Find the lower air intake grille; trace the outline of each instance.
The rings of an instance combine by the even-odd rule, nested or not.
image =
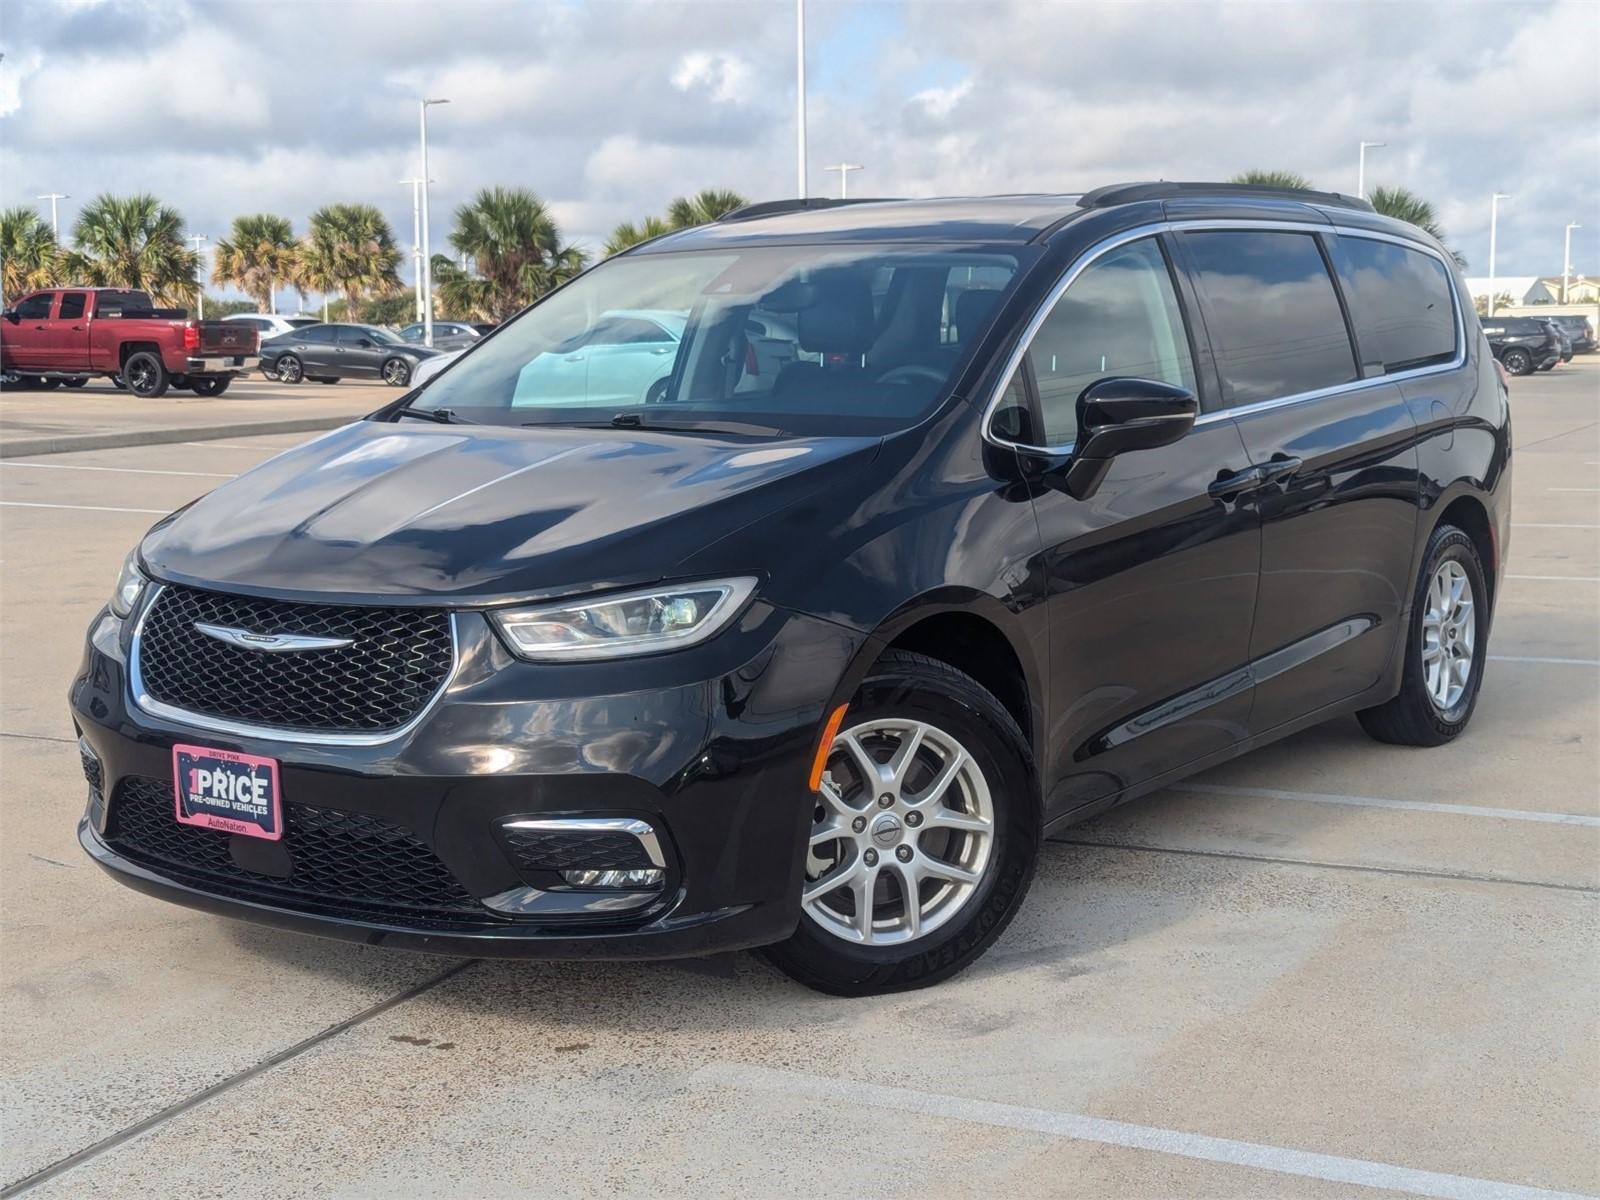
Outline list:
[[[285,803],[283,845],[293,863],[287,879],[260,875],[238,866],[230,852],[231,834],[177,823],[171,782],[128,777],[117,790],[106,843],[123,856],[205,890],[287,907],[313,907],[342,915],[372,917],[405,923],[494,919],[494,915],[468,894],[441,861],[406,829],[374,816]]]

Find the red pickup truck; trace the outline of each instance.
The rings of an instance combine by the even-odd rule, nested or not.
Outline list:
[[[183,309],[158,309],[144,291],[107,288],[62,288],[37,291],[23,296],[0,316],[0,367],[8,386],[74,386],[93,375],[106,376],[140,397],[160,397],[171,385],[213,397],[223,392],[234,378],[256,367],[260,339],[256,331],[240,323],[190,320]]]

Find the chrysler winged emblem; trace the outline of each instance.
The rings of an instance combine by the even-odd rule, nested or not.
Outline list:
[[[275,653],[338,649],[352,645],[354,640],[288,633],[269,634],[199,622],[195,622],[193,628],[202,634],[239,648]]]

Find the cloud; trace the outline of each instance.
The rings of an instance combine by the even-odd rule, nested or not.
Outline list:
[[[408,241],[411,197],[396,181],[416,173],[418,96],[449,96],[451,105],[429,111],[435,242],[446,239],[452,210],[484,185],[527,185],[552,205],[568,235],[598,246],[615,222],[661,211],[672,196],[708,186],[734,187],[759,200],[793,189],[794,29],[789,6],[726,0],[563,0],[559,3],[332,1],[295,7],[293,56],[284,56],[284,6],[191,0],[10,4],[0,82],[0,203],[28,203],[45,190],[71,192],[63,220],[96,191],[151,190],[184,212],[192,230],[218,237],[240,212],[278,210],[302,228],[312,208],[339,199],[376,202]],[[890,196],[1087,188],[1124,179],[1221,178],[1251,166],[1297,169],[1328,189],[1353,191],[1359,140],[1389,142],[1368,158],[1369,183],[1406,185],[1434,202],[1452,242],[1479,268],[1487,265],[1488,194],[1505,190],[1497,268],[1504,274],[1557,271],[1563,225],[1583,221],[1572,252],[1577,268],[1600,274],[1600,81],[1593,64],[1600,8],[1588,0],[1544,0],[1519,6],[1514,23],[1492,5],[1342,3],[1041,3],[1036,0],[808,0],[810,174],[814,190],[837,187],[820,166],[843,160],[865,164],[851,191]]]

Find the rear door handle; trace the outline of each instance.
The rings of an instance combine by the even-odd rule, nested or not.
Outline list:
[[[1253,466],[1244,470],[1222,475],[1210,484],[1206,490],[1213,499],[1230,500],[1263,485],[1267,477],[1261,467]]]

